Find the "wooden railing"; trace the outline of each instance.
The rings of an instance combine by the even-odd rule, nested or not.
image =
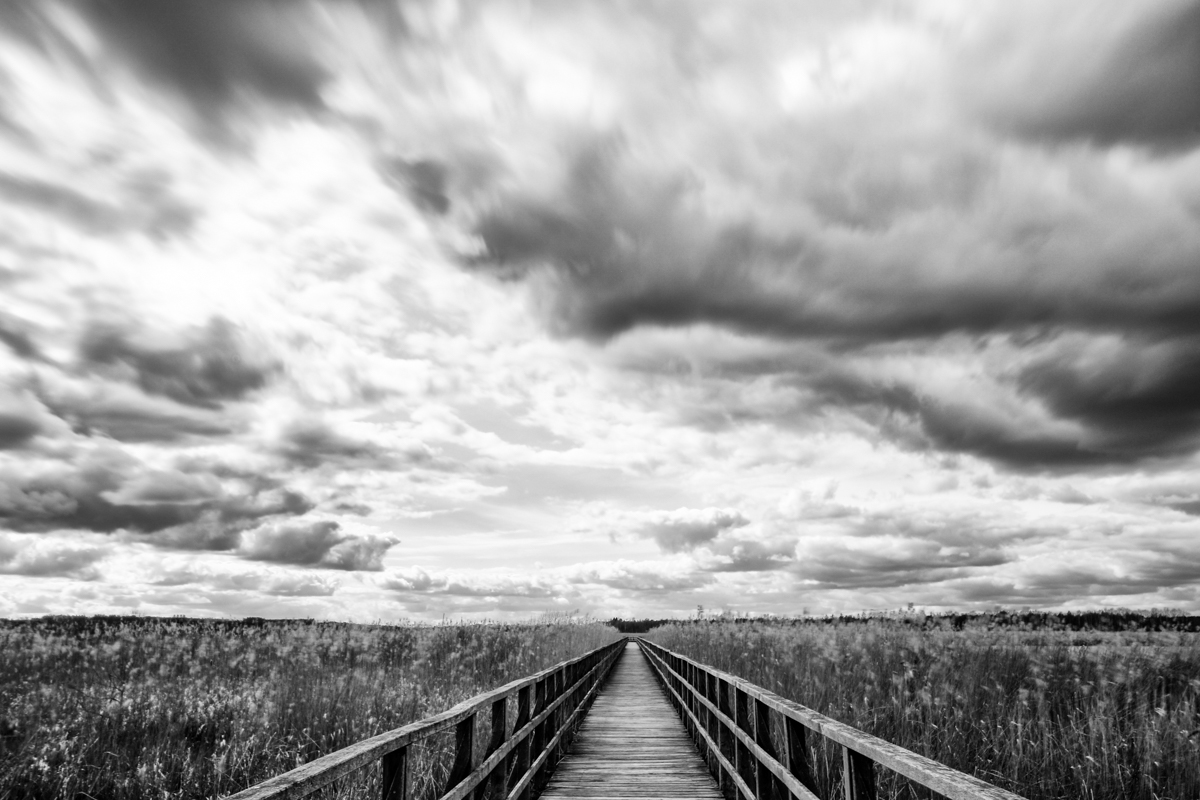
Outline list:
[[[409,746],[454,726],[455,758],[440,800],[485,800],[529,800],[536,780],[544,778],[553,767],[569,737],[627,642],[622,640],[465,701],[444,712],[351,745],[228,797],[227,800],[292,800],[306,796],[378,760],[382,764],[382,800],[408,800]],[[476,719],[479,712],[490,707],[491,735],[482,760],[476,762]],[[515,696],[516,718],[509,730],[509,702]]]
[[[844,800],[876,800],[875,764],[882,766],[952,800],[1023,800],[1014,794],[837,721],[730,674],[717,670],[641,638],[637,641],[697,745],[727,795],[750,800],[818,800],[805,734],[810,731],[841,746]],[[777,748],[771,733],[773,715],[776,719],[782,745]]]

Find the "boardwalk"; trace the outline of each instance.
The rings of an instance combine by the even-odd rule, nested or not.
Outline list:
[[[380,770],[381,800],[409,799],[409,747],[437,734],[454,732],[454,758],[440,800],[467,800],[485,795],[510,800],[524,797],[553,764],[562,744],[576,730],[569,753],[560,760],[540,798],[588,800],[722,800],[722,795],[697,747],[702,747],[724,785],[741,800],[760,800],[769,797],[816,800],[812,748],[824,742],[841,748],[840,795],[847,800],[876,800],[876,772],[884,768],[950,800],[1024,800],[1016,795],[825,716],[763,688],[642,639],[636,644],[623,639],[474,697],[440,713],[342,748],[233,795],[226,800],[299,800],[375,762]],[[476,739],[483,711],[492,729],[482,756]],[[680,722],[680,713],[689,720],[689,729]]]
[[[629,643],[577,733],[567,756],[560,762],[541,797],[545,800],[565,798],[599,800],[671,798],[695,798],[699,800],[721,800],[721,793],[675,712],[671,707],[638,646]]]

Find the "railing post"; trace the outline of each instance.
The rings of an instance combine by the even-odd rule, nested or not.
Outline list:
[[[737,757],[734,734],[726,724],[722,723],[721,728],[719,742],[723,755],[737,768]],[[736,720],[730,700],[730,685],[722,679],[717,679],[718,709],[728,720]],[[722,790],[726,797],[732,792],[736,797],[737,793],[732,776],[723,772]]]
[[[502,697],[492,703],[491,716],[491,733],[485,757],[489,757],[502,746],[507,738],[507,697]],[[475,800],[483,800],[489,784],[492,788],[492,797],[499,798],[504,792],[507,777],[506,768],[506,763],[502,761],[493,770],[488,780],[480,783],[475,792]]]
[[[755,707],[755,742],[769,757],[779,760],[771,738],[770,727],[770,708],[766,703],[756,698],[754,703]],[[780,800],[783,795],[783,787],[778,778],[760,763],[757,767],[757,774],[756,795],[759,800]]]
[[[531,748],[531,733],[522,738],[517,745],[511,757],[513,764],[509,772],[508,791],[512,790],[528,770],[531,760],[530,752]],[[531,718],[531,686],[526,686],[518,690],[517,701],[517,713],[514,723],[514,733],[524,727]]]
[[[443,794],[447,793],[463,780],[470,775],[474,768],[474,741],[476,714],[472,714],[457,724],[455,728],[455,760]]]
[[[815,793],[815,782],[813,781],[807,746],[806,733],[804,726],[796,720],[784,716],[786,742],[785,751],[786,765],[790,772],[803,785]]]
[[[720,725],[716,714],[709,710],[706,715],[707,731],[718,752],[721,745]],[[704,675],[705,679],[705,698],[715,707],[718,703],[716,678],[706,671]],[[710,760],[710,771],[719,783],[723,783],[723,771],[716,753],[712,753]]]
[[[407,764],[408,746],[406,745],[383,756],[382,763],[381,800],[406,800],[407,794]]]
[[[546,732],[551,719],[547,717],[535,726],[532,735],[532,745],[530,751],[530,758],[531,762],[540,756],[550,735]],[[536,682],[535,687],[535,703],[533,713],[535,717],[541,714],[549,703],[548,695],[549,685],[553,680],[552,676],[548,676]],[[520,800],[527,800],[534,795],[536,779],[543,772],[540,767],[531,778],[522,794]]]
[[[748,748],[741,740],[735,737],[738,773],[750,788],[756,786],[756,773],[755,762]],[[736,723],[743,733],[753,737],[753,731],[750,725],[749,712],[749,697],[743,690],[734,686]]]
[[[874,771],[874,765],[870,758],[858,753],[843,745],[842,749],[843,761],[843,783],[845,800],[876,800],[876,791]]]

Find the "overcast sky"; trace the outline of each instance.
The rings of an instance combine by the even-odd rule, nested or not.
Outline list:
[[[527,616],[549,610],[617,616],[721,611],[791,613],[893,608],[1200,606],[1200,4],[1175,0],[824,2],[399,2],[391,0],[7,0],[0,16],[0,614],[109,613],[292,616],[360,619]]]

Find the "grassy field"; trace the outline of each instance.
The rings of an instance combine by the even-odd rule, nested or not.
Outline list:
[[[963,625],[927,624],[925,620],[876,618],[813,623],[731,622],[712,621],[663,625],[647,635],[664,646],[744,678],[837,719],[1034,800],[1065,798],[1095,800],[1193,800],[1200,796],[1200,635],[1188,632],[1031,630],[1026,626],[999,626],[986,619]],[[831,747],[813,751],[824,797],[837,797],[832,787],[840,777],[840,763]],[[893,778],[881,785],[882,797],[922,797],[904,779]]]
[[[354,742],[448,708],[463,699],[615,640],[620,634],[605,624],[556,621],[515,625],[369,626],[330,623],[117,618],[53,618],[26,622],[0,621],[0,798],[124,800],[220,797]],[[418,750],[413,768],[417,796],[426,796],[445,775],[450,741],[440,735]],[[328,795],[377,797],[377,769],[367,769],[361,779],[336,786]]]

